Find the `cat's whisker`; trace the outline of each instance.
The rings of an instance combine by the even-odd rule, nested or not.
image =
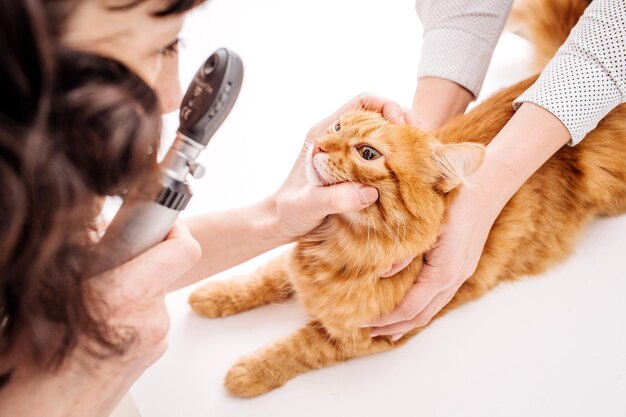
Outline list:
[[[403,247],[406,240],[406,235],[407,229],[406,222],[402,220],[401,216],[399,212],[396,212],[396,216],[398,224],[398,229],[399,231],[401,225],[403,230],[402,235],[402,242],[401,240],[399,247],[401,251]]]
[[[368,253],[370,249],[370,240],[371,222],[371,216],[368,216],[367,218],[368,222],[367,227],[367,243]]]
[[[406,224],[400,220],[398,212],[395,216],[398,216],[398,221],[397,228],[390,228],[386,223],[382,222],[380,223],[384,226],[386,233],[389,237],[394,243],[392,251],[394,253],[397,249],[401,249],[404,243],[406,232]],[[338,167],[334,164],[332,164],[332,168],[337,172],[343,175],[343,180],[351,182],[359,191],[364,197],[365,197],[360,189],[356,184],[349,176],[345,171]],[[370,237],[371,219],[368,218],[368,249],[369,251]],[[400,227],[402,224],[404,227],[404,236],[402,242],[400,242]]]
[[[380,223],[384,226],[386,230],[389,237],[394,241],[394,245],[392,249],[392,251],[395,251],[396,246],[397,248],[398,239],[399,237],[397,232],[395,235],[395,237],[392,230],[386,223],[381,221]]]
[[[327,168],[326,172],[330,174],[333,178],[332,178],[335,184],[336,183],[338,182],[336,176],[331,170]],[[334,188],[331,188],[330,202],[331,200],[332,202],[333,191],[334,193]],[[329,208],[329,213],[327,214],[330,214],[330,205]]]
[[[359,191],[362,195],[362,192],[351,179],[347,173],[335,165],[333,164],[332,166],[336,172],[329,171],[334,178],[333,178],[336,182],[347,181],[351,182],[353,186],[355,186]],[[367,234],[367,251],[369,254],[370,248],[370,241],[371,223],[371,219],[372,218],[368,217]],[[339,173],[343,175],[343,178],[341,178],[336,174]]]
[[[349,176],[345,171],[333,164],[333,168],[337,171],[343,175],[343,180],[351,182],[354,187],[357,188],[363,197],[365,197],[362,192],[361,190]],[[367,250],[369,253],[371,243],[370,239],[371,235],[371,219],[372,218],[368,217],[367,234]]]

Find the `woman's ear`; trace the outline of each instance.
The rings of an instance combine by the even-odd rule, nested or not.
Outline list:
[[[437,170],[439,178],[435,185],[437,188],[446,193],[450,191],[465,182],[465,177],[475,172],[483,162],[485,147],[477,143],[465,142],[453,144],[443,144],[439,142],[434,142],[431,146],[433,159]]]

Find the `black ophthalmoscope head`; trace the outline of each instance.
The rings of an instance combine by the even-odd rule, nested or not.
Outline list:
[[[179,132],[202,146],[206,146],[231,110],[238,96],[243,80],[243,65],[237,54],[225,48],[221,48],[212,54],[199,69],[191,83],[181,103]]]

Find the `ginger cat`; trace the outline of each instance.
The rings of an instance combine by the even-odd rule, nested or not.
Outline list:
[[[390,124],[376,113],[357,111],[346,115],[331,126],[325,135],[315,140],[308,153],[311,179],[324,185],[349,180],[375,186],[379,191],[379,201],[361,212],[329,216],[321,226],[301,239],[294,248],[245,279],[209,283],[192,294],[189,301],[195,312],[210,317],[221,317],[296,296],[312,319],[309,323],[291,335],[239,360],[227,373],[225,385],[232,394],[243,397],[254,397],[278,387],[299,374],[353,358],[392,349],[418,333],[416,328],[394,343],[387,336],[371,338],[368,329],[359,326],[392,311],[415,281],[423,262],[420,255],[405,269],[392,277],[381,279],[379,275],[397,260],[411,254],[424,254],[434,244],[448,208],[464,178],[480,166],[484,148],[513,115],[512,101],[533,83],[534,77],[496,94],[469,113],[459,117],[431,135],[411,126]],[[626,104],[614,109],[577,147],[565,146],[538,170],[510,200],[493,226],[477,269],[439,315],[481,296],[501,282],[539,273],[567,256],[584,225],[596,216],[617,215],[626,211]],[[551,9],[549,16],[563,20],[563,10],[580,15],[586,2],[580,0],[580,7],[571,9],[572,0],[559,0],[569,9]],[[553,32],[549,41],[552,54],[566,37],[570,27],[555,40]],[[549,30],[537,23],[532,31]],[[545,26],[551,22],[543,15]],[[542,45],[544,53],[550,46]]]

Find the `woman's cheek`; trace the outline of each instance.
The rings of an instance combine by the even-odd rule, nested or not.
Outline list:
[[[129,66],[129,68],[143,79],[149,86],[154,88],[157,83],[163,64],[163,56],[157,53],[142,60],[131,59],[127,59],[125,63]]]

